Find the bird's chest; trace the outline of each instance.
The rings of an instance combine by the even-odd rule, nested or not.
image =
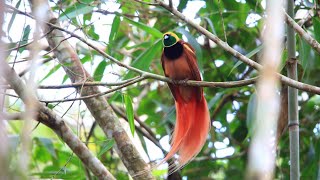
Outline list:
[[[172,60],[166,59],[164,63],[165,68],[167,76],[173,79],[180,80],[188,79],[192,79],[192,75],[191,70],[188,63],[186,58],[183,55],[182,57]]]

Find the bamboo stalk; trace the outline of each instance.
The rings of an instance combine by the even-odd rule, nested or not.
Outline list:
[[[296,180],[300,179],[299,156],[299,132],[298,109],[298,103],[297,98],[298,90],[289,86],[288,91],[288,125],[289,129],[290,147],[290,180]],[[296,51],[295,42],[296,44],[295,34],[294,30],[291,26],[287,25],[287,39],[288,37],[287,46],[288,50],[287,71],[288,77],[292,79],[297,80],[297,60],[295,55]],[[287,14],[292,18],[294,18],[294,0],[288,0],[287,7]]]

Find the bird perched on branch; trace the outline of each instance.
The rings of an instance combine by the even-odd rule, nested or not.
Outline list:
[[[166,161],[173,157],[176,153],[179,155],[178,159],[179,165],[172,169],[171,173],[181,168],[200,152],[205,143],[208,132],[210,128],[210,117],[206,99],[205,99],[202,87],[180,85],[173,83],[167,83],[175,100],[176,112],[176,122],[171,143],[171,149],[162,162]],[[163,35],[163,43],[164,47],[162,52],[161,61],[165,76],[170,78],[175,81],[180,80],[194,80],[201,81],[201,77],[197,63],[195,51],[191,45],[178,38],[178,36],[172,32],[168,32]]]

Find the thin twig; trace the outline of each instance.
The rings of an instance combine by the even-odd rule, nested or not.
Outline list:
[[[247,153],[246,151],[242,151],[242,152],[232,155],[223,157],[213,157],[209,156],[201,157],[197,157],[193,160],[196,161],[213,161],[220,160],[231,159],[235,159],[240,157],[246,154]]]
[[[118,82],[109,83],[105,82],[93,82],[75,83],[59,85],[40,85],[39,84],[38,89],[58,89],[71,88],[75,88],[87,86],[119,86],[127,83],[140,77],[138,75],[137,77],[122,81]],[[10,89],[12,88],[8,85],[1,85],[0,83],[0,88],[5,88]]]
[[[142,4],[148,5],[157,6],[158,4],[158,3],[144,2],[146,1],[137,0],[133,0],[135,1]]]
[[[223,107],[228,101],[233,100],[234,96],[235,98],[235,94],[233,91],[232,93],[224,95],[219,102],[213,112],[211,118],[213,122],[216,118],[216,117]]]
[[[15,50],[19,50],[20,48],[25,47],[32,44],[33,43],[35,42],[33,41],[23,44],[19,44],[20,42],[19,40],[18,43],[19,41],[18,46],[8,49],[4,50],[6,52],[10,52]],[[44,38],[50,33],[51,33],[52,30],[49,31],[45,33],[45,34],[40,37],[40,39]],[[17,63],[16,61],[15,63]]]
[[[105,95],[116,91],[133,84],[141,81],[145,79],[145,77],[140,77],[136,79],[122,85],[112,89],[102,92],[95,94],[84,96],[82,96],[78,98],[65,99],[57,100],[40,100],[40,102],[50,103],[63,102],[68,102],[72,101],[81,100],[97,97]]]

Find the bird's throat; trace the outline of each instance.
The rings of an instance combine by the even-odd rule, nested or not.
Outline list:
[[[177,59],[178,58],[182,55],[183,51],[183,45],[179,42],[176,43],[176,44],[170,47],[165,47],[164,50],[164,54],[168,59],[173,60]]]

